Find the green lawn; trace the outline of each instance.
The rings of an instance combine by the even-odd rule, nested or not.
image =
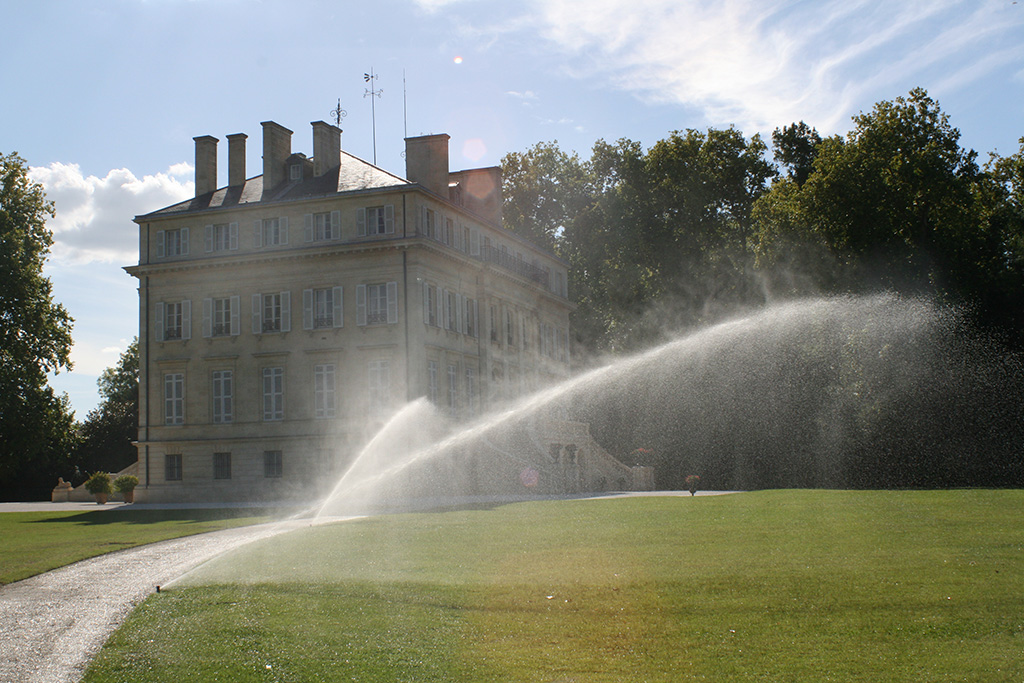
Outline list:
[[[270,521],[266,509],[232,509],[160,510],[141,510],[121,509],[90,512],[12,512],[0,514],[0,585],[19,580],[87,558],[122,549],[163,540],[226,528]]]
[[[246,546],[192,574],[189,582],[148,598],[110,640],[87,672],[84,681],[675,681],[698,680],[779,681],[1024,681],[1024,491],[881,492],[771,491],[718,497],[641,498],[513,504],[492,509],[380,517],[307,528]]]

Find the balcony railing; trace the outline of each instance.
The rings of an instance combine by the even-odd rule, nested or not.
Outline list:
[[[484,261],[496,264],[517,274],[527,279],[538,283],[546,288],[550,288],[548,272],[523,260],[492,246],[481,246],[481,257]]]

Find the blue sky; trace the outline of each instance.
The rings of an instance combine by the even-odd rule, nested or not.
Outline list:
[[[631,138],[649,146],[675,129],[736,126],[750,137],[802,119],[825,134],[848,132],[851,117],[919,86],[927,89],[962,132],[962,145],[980,153],[1014,154],[1024,133],[1024,4],[1006,0],[847,0],[843,1],[691,0],[379,0],[368,4],[310,0],[39,0],[2,6],[4,68],[0,73],[0,153],[19,152],[56,205],[55,244],[48,270],[56,297],[75,317],[74,371],[53,377],[53,387],[68,394],[80,420],[98,403],[96,380],[137,333],[137,283],[120,269],[137,261],[137,228],[131,218],[193,195],[194,136],[210,134],[220,139],[220,185],[226,182],[227,133],[248,133],[248,176],[260,174],[261,121],[274,120],[294,131],[292,149],[313,154],[309,122],[330,119],[330,110],[341,100],[344,149],[370,161],[374,156],[370,100],[362,74],[374,68],[382,94],[375,100],[377,165],[404,176],[403,135],[451,134],[451,169],[497,165],[503,155],[550,139],[585,156],[597,139]]]

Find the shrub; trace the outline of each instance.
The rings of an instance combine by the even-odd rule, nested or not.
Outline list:
[[[99,494],[104,493],[108,494],[112,493],[112,487],[110,475],[105,472],[94,472],[85,483],[86,489],[93,494]]]
[[[138,479],[135,475],[120,475],[113,483],[115,490],[121,493],[125,493],[133,491],[138,484]]]

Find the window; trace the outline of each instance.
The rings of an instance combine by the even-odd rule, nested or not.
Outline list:
[[[424,287],[424,320],[426,325],[433,326],[438,326],[436,292],[436,287],[425,282]]]
[[[289,170],[289,180],[293,181],[302,180],[302,164],[291,164]]]
[[[263,368],[263,421],[278,421],[284,419],[284,377],[283,368],[279,367]]]
[[[387,322],[387,298],[386,285],[382,284],[368,285],[367,290],[368,303],[367,320],[367,324],[382,324]]]
[[[325,241],[340,239],[340,211],[313,214],[313,241]]]
[[[214,423],[223,424],[232,422],[233,416],[233,370],[222,370],[212,372],[212,417]]]
[[[423,235],[430,238],[437,239],[438,236],[436,220],[436,212],[423,206],[422,211],[421,226]]]
[[[474,337],[478,336],[477,321],[477,303],[475,299],[464,298],[464,318],[465,322],[464,329],[464,333],[469,336]]]
[[[217,298],[207,298],[203,300],[203,309],[202,332],[204,338],[235,335],[240,334],[239,317],[239,296],[234,296]]]
[[[154,333],[157,341],[173,341],[190,339],[191,333],[191,300],[174,302],[160,302],[155,305],[155,316]]]
[[[357,285],[356,295],[357,325],[390,324],[397,323],[398,318],[397,309],[397,281],[379,284],[365,285]]]
[[[256,294],[252,296],[253,330],[254,334],[281,332],[290,332],[290,292]]]
[[[514,332],[513,315],[510,310],[506,309],[506,323],[505,327],[506,331],[506,340],[508,346],[514,346]]]
[[[308,330],[333,328],[343,326],[343,291],[341,287],[326,288],[303,290],[303,311],[304,329]]]
[[[189,228],[183,228],[163,231],[163,230],[157,232],[157,241],[156,254],[157,258],[188,255],[189,251]]]
[[[476,390],[475,369],[468,367],[465,370],[465,385],[466,405],[468,414],[472,416],[476,414]]]
[[[206,252],[217,252],[238,249],[238,224],[233,222],[226,224],[221,224],[207,225],[205,231],[205,242]]]
[[[231,479],[231,453],[220,452],[213,455],[214,475],[214,479]]]
[[[458,328],[458,314],[456,294],[449,291],[445,293],[445,328],[455,332]]]
[[[288,245],[288,221],[287,217],[275,217],[254,221],[254,239],[256,247]]]
[[[360,236],[394,234],[394,205],[386,205],[357,209],[357,234]]]
[[[453,245],[455,240],[455,228],[453,219],[445,217],[442,235],[442,241],[448,245]]]
[[[282,477],[283,469],[283,459],[281,451],[264,451],[264,478],[278,478]]]
[[[262,330],[265,332],[277,332],[281,330],[281,323],[282,315],[280,294],[265,294],[262,301],[263,309]]]
[[[428,398],[432,403],[437,404],[438,398],[438,362],[431,360],[428,363]]]
[[[314,366],[314,394],[315,414],[316,418],[334,418],[336,413],[335,364],[319,364]]]
[[[461,251],[465,252],[469,250],[470,240],[470,229],[467,227],[462,227],[462,240],[460,246]]]
[[[164,340],[180,340],[182,337],[182,302],[176,302],[174,303],[168,303],[164,305],[165,313]]]
[[[372,417],[383,418],[390,405],[390,380],[389,363],[385,360],[378,360],[369,362],[368,371],[368,408]]]
[[[182,481],[182,454],[165,454],[165,481]]]
[[[165,425],[179,425],[184,423],[184,373],[168,373],[164,375],[164,399]]]
[[[496,306],[490,306],[490,338],[491,342],[497,343],[499,339],[497,308]]]
[[[452,415],[456,414],[458,402],[458,394],[457,387],[458,383],[457,370],[457,365],[453,364],[448,364],[448,406]]]

